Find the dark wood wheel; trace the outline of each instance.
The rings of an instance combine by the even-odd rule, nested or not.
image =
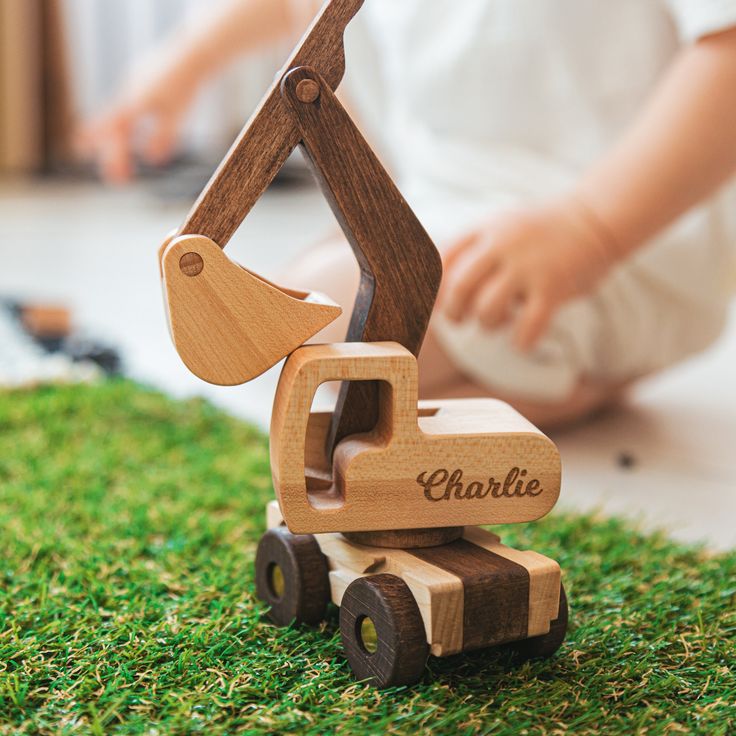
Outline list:
[[[287,626],[293,622],[300,623],[317,624],[324,618],[326,607],[330,600],[330,587],[327,561],[313,535],[293,535],[284,527],[272,529],[265,533],[259,543],[256,556],[256,591],[258,598],[272,606],[268,617],[279,626]]]
[[[560,647],[565,640],[568,624],[568,604],[564,587],[561,583],[560,590],[560,600],[557,618],[551,622],[550,630],[547,634],[511,643],[509,646],[516,658],[522,661],[551,657]]]
[[[343,598],[340,611],[340,629],[344,648],[350,665],[357,679],[369,681],[379,688],[412,684],[421,678],[428,656],[428,647],[423,621],[417,604],[409,588],[403,580],[396,576],[388,574],[379,574],[357,579],[348,586]]]

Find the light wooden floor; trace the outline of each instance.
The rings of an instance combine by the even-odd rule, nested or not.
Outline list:
[[[185,204],[164,204],[145,187],[113,192],[86,184],[0,183],[0,264],[0,295],[62,300],[74,308],[80,325],[120,347],[131,375],[179,396],[204,395],[231,412],[267,425],[277,375],[275,371],[244,387],[227,389],[205,385],[187,372],[172,349],[163,317],[155,250],[167,232],[181,221]],[[626,406],[577,429],[555,436],[563,455],[564,478],[561,505],[627,515],[646,527],[663,526],[680,539],[706,541],[712,548],[736,547],[736,385],[733,366],[736,362],[736,312],[727,333],[711,351],[639,386]],[[232,257],[266,276],[273,275],[292,254],[320,236],[332,225],[331,214],[316,191],[269,194],[260,202],[227,251]],[[620,467],[621,454],[628,456],[630,467]]]

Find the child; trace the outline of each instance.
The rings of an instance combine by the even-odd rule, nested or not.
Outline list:
[[[443,289],[419,363],[423,396],[497,395],[511,402],[534,421],[546,425],[577,419],[611,402],[625,385],[707,347],[720,333],[727,315],[736,246],[736,192],[722,188],[736,169],[736,0],[391,0],[368,0],[348,32],[348,94],[391,166],[400,188],[442,251],[445,270]],[[89,128],[87,138],[109,180],[129,177],[131,137],[139,120],[151,117],[157,126],[143,155],[161,161],[170,154],[178,125],[198,85],[237,54],[278,40],[317,9],[306,0],[234,0],[163,53],[152,72]],[[327,243],[303,258],[295,269],[298,285],[324,290],[349,310],[358,276],[348,248]],[[323,339],[343,339],[333,332]]]

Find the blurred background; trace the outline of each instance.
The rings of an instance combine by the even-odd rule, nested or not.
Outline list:
[[[121,84],[133,63],[184,19],[211,7],[215,0],[0,0],[0,302],[0,386],[15,387],[46,380],[85,380],[106,371],[120,373],[176,396],[202,395],[228,410],[267,429],[277,370],[246,386],[228,389],[206,385],[188,373],[169,342],[160,291],[155,252],[167,233],[177,226],[284,61],[287,48],[240,61],[202,91],[189,118],[183,142],[173,162],[161,170],[144,169],[133,184],[118,188],[102,186],[93,170],[75,159],[73,141],[77,124],[100,110]],[[736,497],[735,491],[736,391],[732,373],[736,355],[736,321],[733,317],[727,332],[712,350],[636,387],[625,404],[585,425],[556,434],[565,470],[562,503],[572,507],[628,515],[648,526],[666,526],[676,536],[723,548],[736,545]],[[235,236],[227,254],[267,277],[273,277],[292,256],[335,226],[335,220],[298,159],[293,159]]]
[[[0,4],[3,111],[2,115],[1,162],[4,171],[27,172],[66,170],[71,161],[71,138],[75,123],[97,113],[119,88],[134,64],[184,20],[194,18],[219,0],[128,0],[123,3],[110,0],[3,0]],[[209,87],[197,102],[185,135],[185,152],[208,162],[216,162],[257,102],[279,64],[280,55],[271,53],[235,66]]]

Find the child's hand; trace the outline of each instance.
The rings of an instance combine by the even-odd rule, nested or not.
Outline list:
[[[133,153],[139,153],[145,161],[155,165],[165,162],[173,152],[184,117],[199,87],[237,56],[253,52],[286,37],[293,29],[293,0],[228,0],[220,3],[210,3],[202,14],[177,28],[168,41],[142,62],[127,89],[106,112],[85,126],[78,136],[81,152],[97,160],[104,179],[114,182],[126,182],[133,174]]]
[[[590,292],[615,260],[615,248],[602,227],[580,201],[570,198],[546,206],[509,211],[496,215],[483,226],[465,237],[451,248],[445,259],[445,275],[440,298],[441,307],[448,318],[458,322],[475,317],[487,328],[498,327],[513,318],[515,322],[514,341],[519,349],[529,349],[542,334],[556,310],[567,300]]]
[[[77,137],[81,154],[96,161],[103,179],[112,183],[125,183],[134,175],[134,157],[139,154],[144,161],[153,165],[163,164],[171,157],[178,139],[181,125],[200,81],[182,65],[155,58],[145,65],[149,71],[135,75],[124,91],[106,111],[83,126]]]

